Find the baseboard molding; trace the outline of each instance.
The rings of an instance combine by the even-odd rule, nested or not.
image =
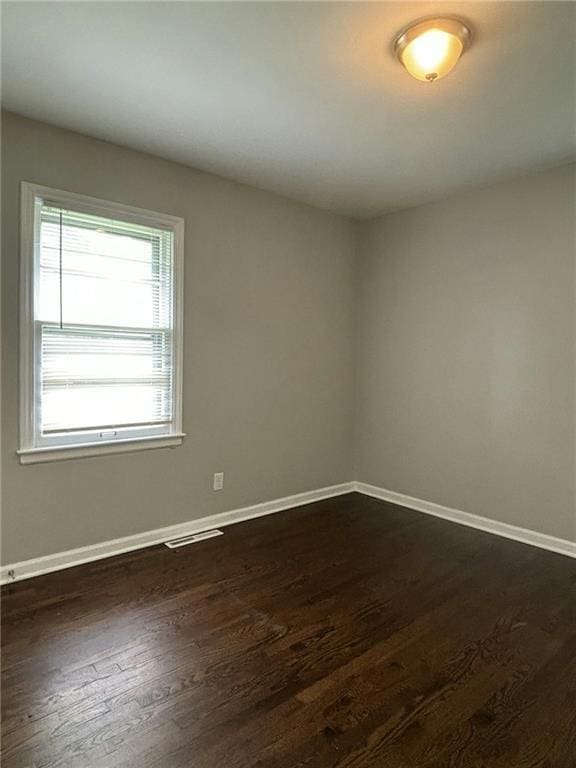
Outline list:
[[[538,532],[444,506],[361,482],[355,482],[353,485],[356,492],[444,519],[493,534],[571,557],[576,559],[576,542],[558,538]]]
[[[216,527],[219,528],[352,492],[355,483],[349,482],[265,502],[250,506],[208,516],[190,521],[62,552],[3,566],[0,570],[0,585],[33,577],[162,543],[167,540],[182,537]]]
[[[437,504],[361,482],[349,482],[204,517],[183,523],[156,529],[92,545],[3,566],[0,570],[0,584],[18,581],[155,545],[171,539],[182,537],[216,527],[220,528],[351,492],[356,492],[506,538],[568,556],[576,559],[576,543]]]

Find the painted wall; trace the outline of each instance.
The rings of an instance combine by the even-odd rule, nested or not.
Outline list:
[[[3,562],[8,563],[103,541],[353,479],[545,533],[576,540],[575,485],[575,341],[576,165],[365,222],[351,221],[179,165],[10,114],[3,115],[2,260],[2,466]],[[21,179],[182,216],[186,221],[184,428],[188,435],[183,447],[26,466],[18,463],[18,352],[19,186]],[[216,493],[211,490],[214,471],[226,472],[225,490]]]
[[[348,220],[163,160],[5,113],[2,140],[2,246],[3,332],[2,443],[3,561],[8,563],[102,541],[352,479],[354,231]],[[15,453],[18,443],[18,342],[19,184],[28,181],[185,217],[185,296],[184,429],[188,435],[182,447],[21,467]],[[225,471],[225,490],[212,492],[214,471]]]
[[[575,488],[575,332],[576,166],[572,165],[374,220],[362,225],[360,276],[358,300],[356,479],[387,489],[564,538],[576,539]]]

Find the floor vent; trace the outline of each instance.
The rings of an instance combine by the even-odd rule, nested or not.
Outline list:
[[[177,548],[218,536],[223,535],[223,531],[217,529],[213,529],[184,537],[164,542],[167,547],[172,548]]]

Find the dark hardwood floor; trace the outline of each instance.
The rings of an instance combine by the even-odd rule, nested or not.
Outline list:
[[[175,550],[159,546],[11,585],[3,590],[3,768],[381,768],[576,768],[576,561],[353,494],[225,529],[225,536]]]

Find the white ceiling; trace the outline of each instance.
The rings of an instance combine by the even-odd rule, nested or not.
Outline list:
[[[462,2],[458,3],[270,2],[3,2],[3,105],[15,112],[210,171],[342,213],[362,218],[420,203],[576,158],[576,4],[569,2]],[[395,33],[412,20],[438,13],[454,14],[470,22],[474,42],[455,70],[440,82],[425,85],[410,78],[393,56],[390,45]]]

